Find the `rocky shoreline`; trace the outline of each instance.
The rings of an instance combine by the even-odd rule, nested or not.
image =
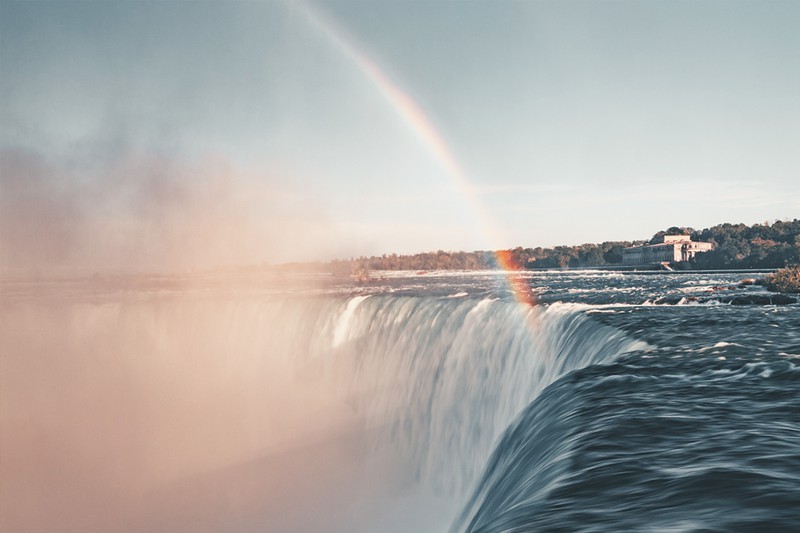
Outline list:
[[[703,297],[697,297],[669,296],[658,298],[652,302],[656,305],[680,305],[696,303],[697,304],[703,304],[711,302],[716,302],[721,304],[740,305],[788,305],[798,303],[798,298],[782,294],[739,294],[735,295],[726,295]]]
[[[788,267],[760,279],[750,278],[741,280],[738,285],[716,286],[710,289],[713,294],[724,291],[738,291],[753,286],[762,286],[776,294],[765,294],[761,292],[754,294],[745,294],[739,293],[722,295],[715,294],[705,297],[689,296],[670,296],[660,297],[652,302],[657,305],[669,305],[702,304],[712,302],[734,305],[789,305],[798,303],[798,297],[788,295],[787,293],[800,293],[800,286],[794,285],[800,277],[800,267]]]

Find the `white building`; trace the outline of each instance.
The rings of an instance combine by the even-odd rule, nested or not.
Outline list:
[[[709,243],[691,241],[690,235],[664,235],[659,243],[648,245],[625,248],[622,252],[623,265],[642,265],[664,263],[675,263],[689,261],[698,253],[711,250],[713,246]]]

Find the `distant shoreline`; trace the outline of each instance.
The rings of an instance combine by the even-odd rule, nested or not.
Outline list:
[[[729,269],[688,270],[666,270],[655,268],[646,269],[641,266],[613,266],[607,265],[596,267],[576,267],[554,268],[526,269],[522,272],[554,272],[601,271],[625,273],[636,274],[709,274],[740,273],[744,274],[749,273],[756,274],[777,272],[778,268]]]
[[[57,275],[51,277],[40,275],[30,275],[0,276],[0,284],[27,283],[90,282],[110,283],[146,281],[152,283],[169,285],[176,280],[213,280],[221,278],[228,278],[232,281],[241,281],[266,275],[284,280],[287,274],[301,278],[324,276],[337,277],[335,273],[323,270],[315,271],[300,271],[268,270],[254,271],[219,270],[202,272],[153,272]],[[682,270],[643,269],[641,265],[636,267],[619,265],[615,266],[547,268],[511,270],[493,269],[433,269],[429,271],[417,272],[410,270],[374,270],[369,273],[373,275],[390,272],[397,273],[407,273],[410,277],[419,276],[446,275],[453,273],[491,273],[502,274],[555,273],[603,272],[644,275],[717,274],[766,274],[776,272],[778,268]]]

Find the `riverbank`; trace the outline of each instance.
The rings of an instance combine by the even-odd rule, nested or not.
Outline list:
[[[775,268],[735,269],[692,270],[680,270],[676,269],[670,270],[661,269],[659,264],[648,267],[640,265],[634,266],[612,265],[604,265],[606,266],[588,267],[572,267],[556,268],[528,269],[525,271],[536,272],[561,272],[594,271],[594,270],[611,272],[645,274],[717,274],[727,273],[736,274],[769,274],[780,270]]]

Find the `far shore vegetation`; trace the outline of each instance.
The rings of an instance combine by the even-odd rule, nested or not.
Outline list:
[[[622,264],[622,248],[653,243],[662,235],[689,234],[694,241],[711,242],[715,247],[710,251],[698,254],[690,268],[699,270],[780,268],[800,263],[800,218],[789,221],[749,225],[725,223],[701,230],[684,227],[673,227],[657,233],[649,240],[609,241],[598,244],[589,243],[575,246],[537,247],[531,248],[517,247],[510,250],[459,252],[436,251],[409,255],[387,254],[379,256],[353,258],[309,265],[290,265],[305,270],[319,270],[342,274],[380,270],[474,270],[498,268],[498,256],[502,255],[506,268],[517,269],[587,268]]]

